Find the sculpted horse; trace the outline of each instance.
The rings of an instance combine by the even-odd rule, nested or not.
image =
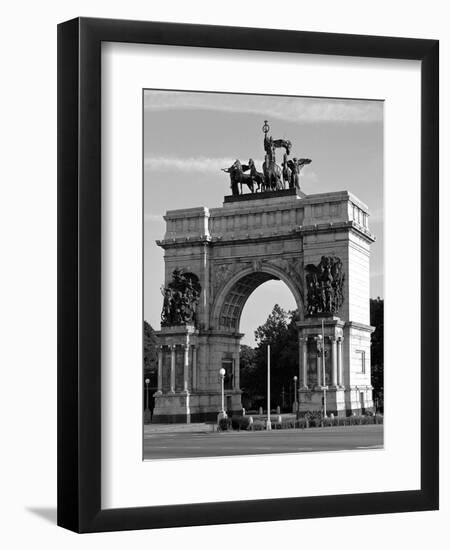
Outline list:
[[[244,193],[243,192],[242,185],[247,185],[252,193],[254,192],[254,184],[253,177],[249,174],[244,174],[245,171],[249,170],[249,165],[244,165],[237,159],[233,164],[233,165],[226,169],[221,170],[230,174],[231,186],[233,195],[239,195],[239,190],[238,186],[240,183],[240,194]]]
[[[255,163],[253,159],[249,159],[248,163],[250,171],[250,175],[253,179],[254,183],[258,186],[257,187],[256,191],[259,191],[264,190],[264,174],[260,172],[257,171]]]
[[[279,139],[275,140],[266,134],[264,140],[264,148],[266,152],[265,159],[263,166],[263,169],[265,181],[265,188],[271,190],[280,190],[284,188],[282,173],[282,170],[280,166],[276,164],[275,150],[278,148],[284,147],[286,151],[286,155],[289,155],[292,145],[289,140]]]
[[[274,160],[270,160],[266,154],[266,159],[263,164],[263,169],[265,185],[265,190],[278,190],[282,189],[282,171],[279,165],[276,164]]]

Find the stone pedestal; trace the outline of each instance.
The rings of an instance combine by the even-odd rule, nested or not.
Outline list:
[[[242,410],[241,399],[241,392],[239,388],[239,347],[242,334],[230,334],[217,331],[204,334],[193,326],[183,326],[163,327],[157,334],[159,342],[158,353],[158,390],[155,394],[155,405],[152,423],[179,423],[202,422],[217,419],[217,415],[221,408],[221,382],[219,374],[220,368],[225,368],[226,372],[224,384],[224,404],[226,412],[230,414],[240,414]]]
[[[192,383],[194,378],[193,373],[197,366],[193,361],[195,354],[194,350],[197,344],[198,333],[193,325],[182,326],[164,327],[157,333],[159,342],[158,351],[158,391],[154,394],[155,402],[152,421],[156,423],[160,422],[173,423],[189,423],[191,419],[190,400],[191,402]]]
[[[171,394],[155,395],[155,405],[152,422],[155,423],[191,423],[190,402],[190,395],[187,391],[186,393],[175,393]]]
[[[372,390],[370,383],[370,335],[372,327],[364,325],[345,322],[338,316],[328,315],[320,317],[311,317],[298,322],[300,351],[299,356],[302,379],[302,385],[299,392],[300,412],[323,410],[323,386],[326,385],[327,414],[340,415],[373,411]],[[325,370],[322,365],[323,358],[322,349],[323,344],[325,348]],[[322,378],[325,371],[325,380]]]
[[[319,389],[310,390],[300,389],[300,399],[299,410],[300,414],[308,412],[323,411],[323,398],[324,394],[323,389],[319,390]],[[345,416],[347,413],[345,403],[345,393],[343,389],[335,388],[329,388],[326,390],[327,410],[327,417],[332,413],[336,416]]]

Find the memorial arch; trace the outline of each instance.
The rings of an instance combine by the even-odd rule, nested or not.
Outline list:
[[[216,419],[221,406],[220,367],[226,370],[226,409],[236,414],[242,410],[239,380],[240,318],[245,303],[254,290],[268,280],[278,279],[284,282],[293,294],[299,310],[298,332],[299,396],[300,411],[321,410],[324,384],[327,388],[328,413],[345,414],[373,407],[370,368],[369,264],[370,244],[375,240],[368,226],[368,207],[347,191],[317,194],[306,196],[296,188],[228,196],[220,208],[201,207],[168,211],[165,216],[166,232],[158,244],[164,251],[166,296],[164,305],[166,318],[159,333],[158,390],[155,396],[154,422],[186,422]],[[184,313],[167,306],[176,294],[188,297]],[[197,291],[187,279],[198,281]],[[324,341],[324,354],[317,352]],[[325,379],[322,361],[325,354]]]

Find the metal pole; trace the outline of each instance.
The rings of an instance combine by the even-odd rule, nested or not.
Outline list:
[[[146,403],[145,404],[144,419],[144,423],[147,423],[146,424],[151,422],[151,413],[149,407],[149,387],[150,379],[146,377],[145,382],[146,386],[145,399]]]
[[[221,379],[221,406],[222,414],[224,414],[225,413],[224,408],[224,377],[222,374]]]
[[[292,412],[297,412],[298,407],[297,396],[297,378],[298,377],[294,376],[294,411]]]
[[[270,389],[271,391],[270,376],[270,370],[271,366],[270,361],[270,343],[268,346],[268,395],[267,399],[268,407],[267,414],[268,412],[268,422],[267,429],[270,430],[271,428],[270,414],[271,404],[271,396]]]
[[[323,385],[324,413],[324,418],[326,417],[327,413],[326,391],[326,385],[325,364],[325,343],[324,326],[324,322],[322,318],[322,374],[323,382],[322,380]]]

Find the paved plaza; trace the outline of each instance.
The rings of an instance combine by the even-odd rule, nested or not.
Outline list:
[[[144,433],[144,459],[185,458],[288,453],[375,449],[381,449],[383,445],[383,425],[343,426],[338,427],[282,430],[249,432],[245,431],[213,432],[212,427],[204,424],[193,425],[191,431],[179,429],[175,426],[166,426],[166,432],[161,432],[149,427]]]

